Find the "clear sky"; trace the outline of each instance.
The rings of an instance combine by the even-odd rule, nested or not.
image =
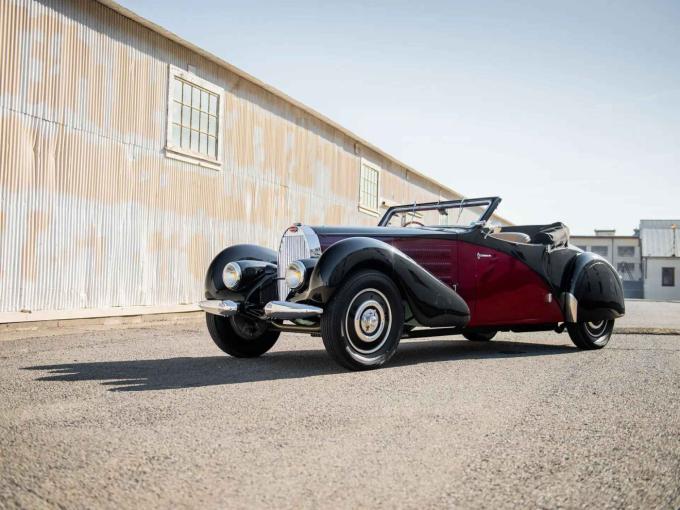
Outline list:
[[[468,196],[499,195],[505,199],[498,212],[516,223],[565,221],[574,233],[591,233],[593,228],[615,227],[620,234],[630,234],[641,218],[680,218],[680,1],[537,1],[533,2],[437,1],[318,1],[121,0],[125,6],[219,56],[326,115],[406,163]]]

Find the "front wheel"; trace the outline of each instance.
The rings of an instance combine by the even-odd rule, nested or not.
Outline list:
[[[206,321],[209,333],[217,346],[223,351],[231,356],[241,358],[258,357],[270,350],[276,342],[280,334],[280,331],[271,331],[265,322],[249,318],[238,314],[230,317],[225,317],[212,314],[206,314]]]
[[[372,270],[367,270],[358,273],[346,281],[327,305],[321,318],[321,334],[325,348],[331,357],[342,366],[351,370],[363,370],[376,368],[387,362],[394,354],[401,338],[404,319],[404,309],[400,293],[394,282],[383,273]]]
[[[588,322],[567,323],[567,329],[570,337],[573,342],[578,348],[586,350],[601,349],[609,342],[614,326],[614,320],[604,320],[600,321]]]

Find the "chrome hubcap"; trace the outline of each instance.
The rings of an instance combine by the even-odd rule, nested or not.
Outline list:
[[[594,322],[587,322],[586,325],[587,328],[592,335],[597,336],[601,334],[604,330],[606,325],[605,321],[598,321]]]
[[[374,309],[369,309],[364,311],[360,319],[360,324],[361,330],[365,333],[369,335],[373,333],[378,329],[380,322],[377,311]]]
[[[385,325],[385,310],[382,303],[374,299],[370,299],[360,304],[354,313],[354,327],[356,335],[364,342],[370,343],[374,341],[379,337],[383,330]]]
[[[608,321],[601,320],[603,321],[593,321],[585,323],[585,327],[587,331],[593,338],[593,342],[597,345],[601,345],[607,342],[609,335],[605,333],[607,332]]]
[[[366,289],[358,293],[351,302],[347,312],[345,325],[348,341],[352,349],[361,354],[372,354],[379,350],[384,344],[388,335],[391,323],[391,312],[386,297],[379,291],[375,289]]]

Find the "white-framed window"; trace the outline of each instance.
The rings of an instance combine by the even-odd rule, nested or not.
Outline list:
[[[359,204],[360,211],[361,210],[378,216],[379,196],[380,167],[364,159],[361,160],[360,175]]]
[[[168,113],[166,153],[169,157],[185,160],[214,168],[220,168],[222,150],[220,137],[223,123],[223,89],[189,72],[173,66],[169,66],[168,103]]]

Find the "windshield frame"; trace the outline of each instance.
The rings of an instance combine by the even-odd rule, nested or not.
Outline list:
[[[377,225],[383,227],[387,226],[392,217],[396,214],[406,212],[414,212],[428,210],[436,210],[452,208],[476,207],[488,205],[486,209],[475,223],[482,225],[488,221],[497,208],[502,199],[497,197],[486,197],[435,202],[421,203],[415,203],[408,205],[401,205],[389,207]],[[449,225],[441,228],[465,228],[465,226],[457,225]]]

